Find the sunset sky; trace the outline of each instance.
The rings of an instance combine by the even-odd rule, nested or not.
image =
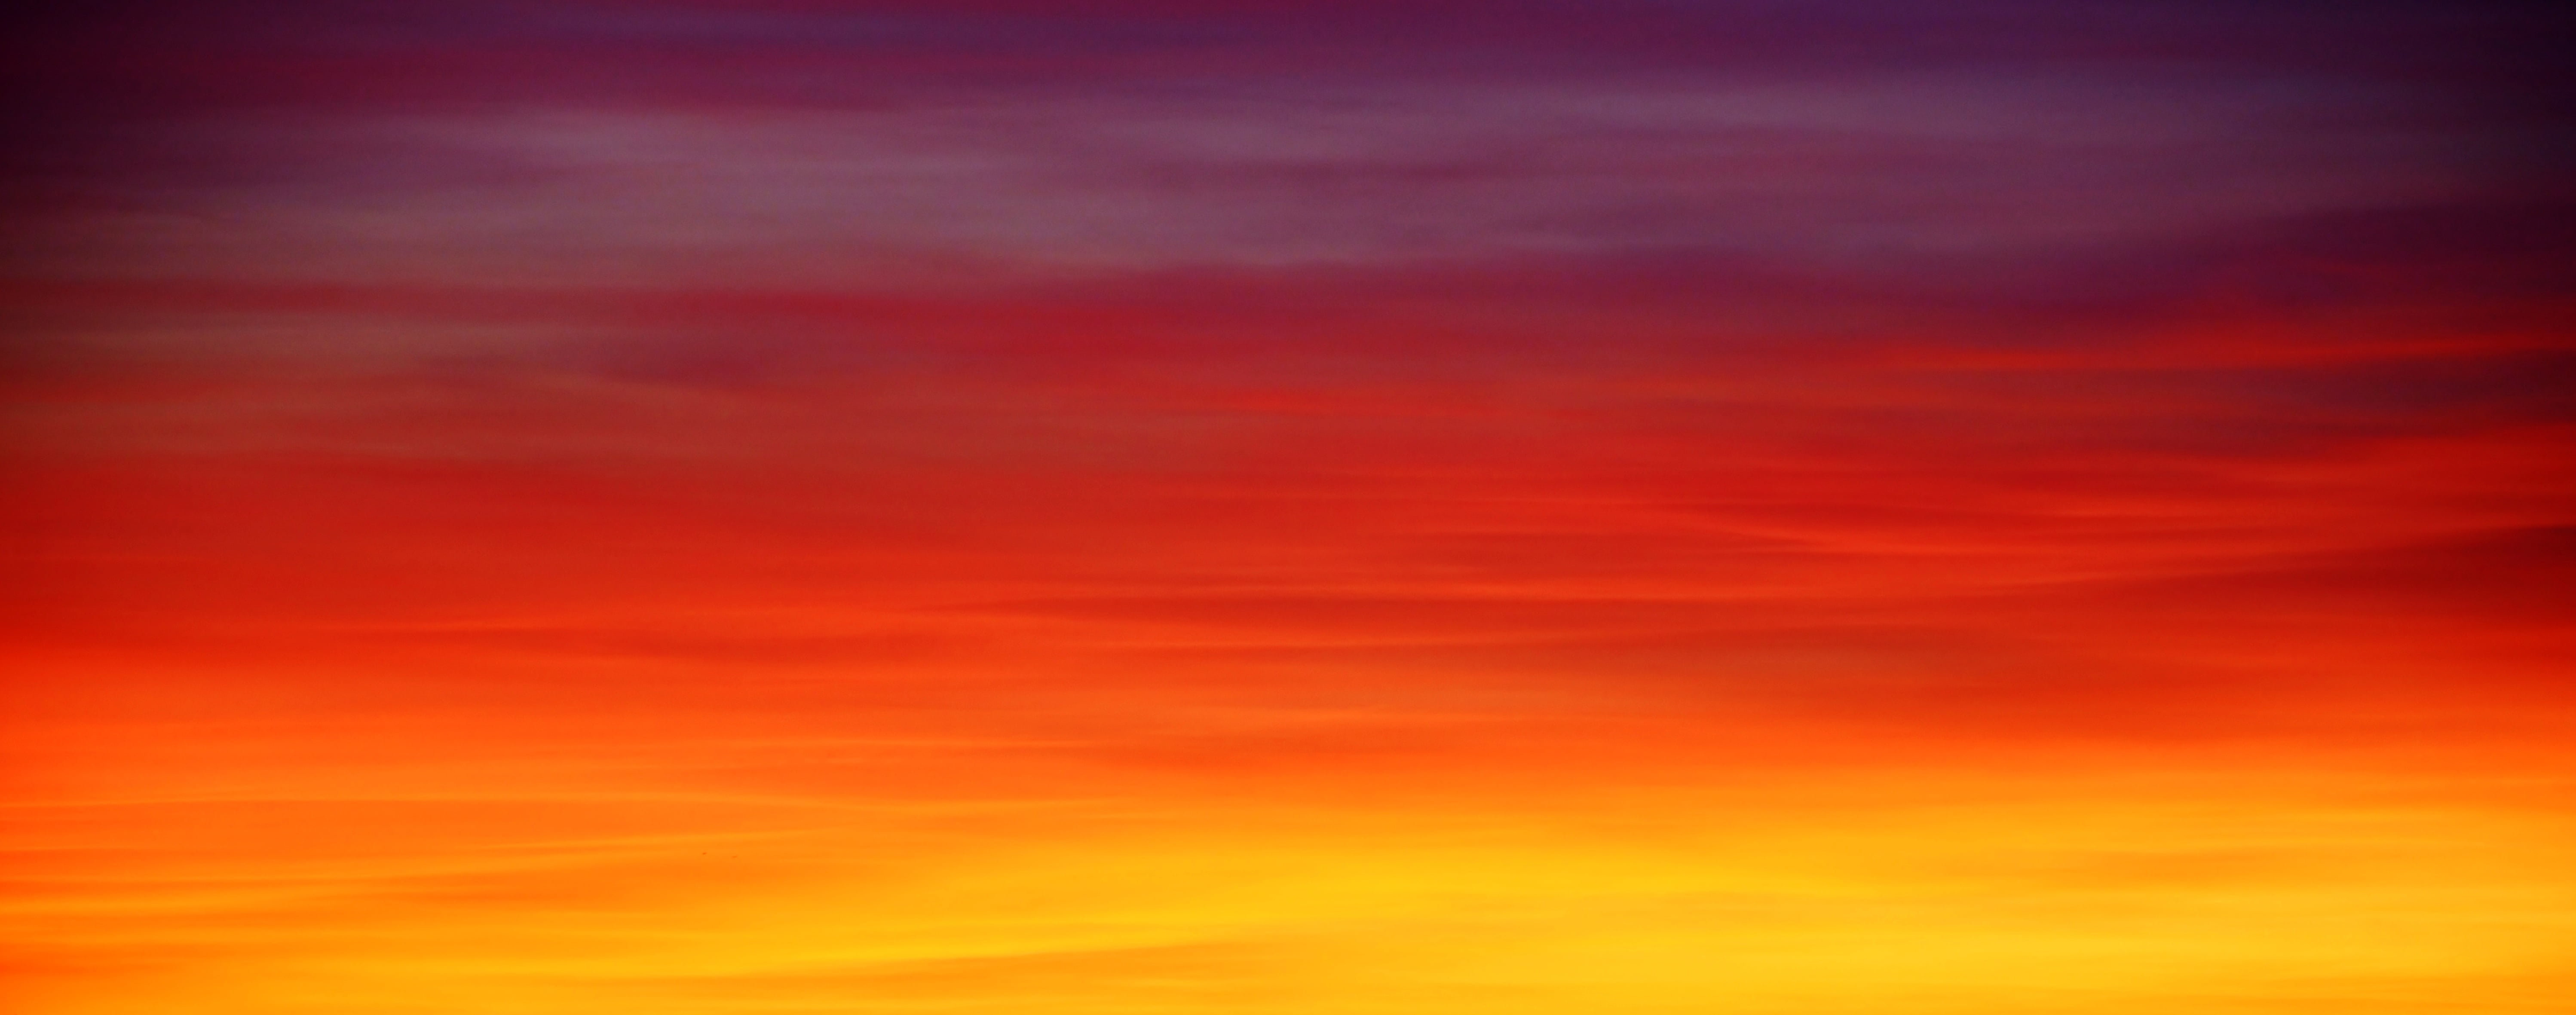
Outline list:
[[[48,1015],[2524,1015],[2576,1011],[2576,83],[2551,4],[2288,0],[1100,0],[137,2],[24,15],[0,43],[0,321],[0,1010]]]

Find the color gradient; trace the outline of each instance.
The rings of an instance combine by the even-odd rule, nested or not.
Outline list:
[[[264,2],[94,4],[23,18],[6,42],[5,688],[0,715],[0,1007],[36,1015],[733,1015],[737,1013],[1532,1015],[2363,1015],[2576,1012],[2576,225],[2562,25],[2542,4],[2150,0],[854,2]]]

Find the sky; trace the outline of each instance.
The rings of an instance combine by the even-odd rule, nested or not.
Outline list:
[[[34,1015],[951,1015],[1680,1015],[2493,1015],[2576,1010],[2576,209],[2563,20],[2543,4],[2148,0],[1420,0],[136,2],[22,13],[0,52],[0,946],[0,1006]]]

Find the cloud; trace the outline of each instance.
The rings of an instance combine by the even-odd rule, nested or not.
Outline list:
[[[1909,267],[1928,258],[2113,245],[2194,233],[2230,223],[2451,198],[2478,181],[2439,129],[2338,125],[2383,101],[2305,83],[2016,72],[1747,82],[1687,76],[1529,80],[1247,80],[1182,94],[1088,89],[978,91],[872,109],[707,113],[534,108],[495,113],[313,117],[272,115],[197,121],[160,136],[198,168],[137,211],[57,219],[49,270],[215,271],[351,278],[378,275],[657,280],[712,273],[848,286],[919,277],[926,263],[1085,271],[1435,260],[1555,253],[1697,251],[1866,270]]]

